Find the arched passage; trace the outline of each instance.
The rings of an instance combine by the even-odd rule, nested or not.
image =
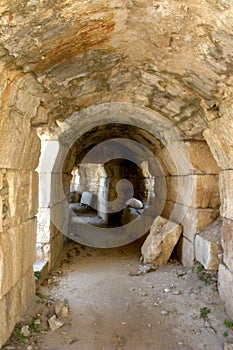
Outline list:
[[[164,203],[162,211],[165,216],[178,223],[182,223],[184,230],[182,254],[184,264],[191,265],[194,260],[194,245],[195,235],[204,227],[213,221],[219,214],[218,182],[217,176],[218,169],[213,159],[206,167],[201,157],[206,156],[207,152],[211,155],[204,142],[198,143],[205,147],[205,155],[202,153],[198,154],[198,163],[195,155],[197,143],[182,140],[176,128],[165,118],[151,110],[130,104],[112,103],[94,106],[73,115],[58,127],[45,143],[46,156],[44,160],[42,155],[38,170],[41,177],[49,178],[48,196],[56,192],[56,198],[48,198],[49,207],[44,208],[56,220],[52,222],[57,227],[56,234],[49,232],[44,246],[50,251],[52,242],[56,239],[58,244],[57,255],[59,256],[63,243],[58,230],[66,232],[68,206],[67,195],[63,190],[62,184],[66,180],[65,191],[69,189],[70,173],[73,168],[77,152],[83,152],[83,148],[88,148],[104,139],[111,137],[111,130],[113,125],[122,125],[121,138],[129,125],[137,136],[130,136],[134,139],[140,136],[140,129],[156,140],[148,147],[154,149],[152,154],[161,167],[163,174],[157,174],[157,177],[164,176],[167,184],[167,196],[159,199]],[[53,152],[50,163],[46,170],[46,163],[49,152]],[[91,130],[95,130],[94,139],[88,138],[88,134],[91,135]],[[69,160],[65,172],[63,170],[68,158]],[[47,227],[50,227],[50,219],[48,215]],[[203,190],[200,195],[200,185]],[[108,154],[107,159],[111,159]],[[116,135],[113,131],[112,136]],[[144,143],[149,145],[148,141]]]

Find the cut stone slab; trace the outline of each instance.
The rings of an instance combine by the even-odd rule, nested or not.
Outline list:
[[[230,318],[233,318],[233,274],[224,264],[220,263],[219,267],[218,276],[218,288],[220,296],[223,300],[225,303],[225,307],[228,314]]]
[[[206,270],[210,270],[217,271],[220,261],[219,257],[222,253],[221,242],[221,235],[222,221],[220,217],[219,219],[201,231],[199,235],[196,235],[195,240],[195,254],[196,260],[202,264]]]
[[[167,264],[172,252],[180,237],[182,232],[182,226],[168,220],[160,216],[154,220],[154,221],[150,229],[150,232],[141,249],[142,257],[144,263],[154,264],[155,266],[159,266]]]

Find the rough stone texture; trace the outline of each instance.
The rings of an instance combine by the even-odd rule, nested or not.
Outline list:
[[[182,237],[181,246],[182,263],[185,267],[189,267],[193,266],[195,258],[194,251],[194,244],[184,237]]]
[[[217,272],[220,260],[219,256],[220,256],[222,252],[221,241],[221,236],[222,220],[217,220],[213,223],[200,232],[200,234],[196,235],[195,240],[195,256],[197,261],[203,265],[205,269],[210,270],[216,270]]]
[[[188,176],[175,176],[166,178],[167,182],[167,199],[184,205],[189,206],[196,208],[215,208],[219,207],[220,203],[218,184],[218,176],[214,175],[192,175]],[[192,187],[192,192],[190,197],[190,192],[187,192],[187,188]]]
[[[233,185],[232,187],[233,179],[233,170],[229,170],[225,171],[222,171],[220,175],[220,185],[221,205],[220,212],[223,217],[233,220]]]
[[[10,291],[1,298],[0,299],[1,324],[0,331],[0,343],[3,344],[7,341],[9,336],[13,330],[16,322],[18,321],[20,317],[25,311],[33,297],[35,293],[35,289],[34,276],[32,268],[30,268],[26,273],[10,290]]]
[[[223,219],[222,234],[222,241],[221,241],[224,253],[223,260],[224,262],[231,271],[233,274],[233,220],[225,219]]]
[[[224,301],[225,303],[226,310],[230,317],[233,318],[233,273],[229,270],[227,268],[224,264],[220,264],[219,267],[218,279],[219,291],[221,297]]]
[[[192,260],[194,235],[218,216],[216,181],[211,186],[205,175],[218,175],[218,170],[209,151],[223,172],[220,176],[221,212],[225,218],[232,220],[232,195],[233,143],[232,98],[233,92],[232,69],[233,65],[232,48],[233,3],[227,0],[167,1],[133,1],[113,0],[79,1],[75,0],[63,1],[3,1],[0,5],[0,153],[0,207],[2,211],[0,231],[5,240],[4,249],[8,249],[11,239],[7,234],[34,216],[37,204],[36,178],[32,173],[37,164],[40,146],[34,127],[42,138],[42,155],[47,154],[39,171],[51,173],[54,166],[57,173],[61,173],[70,143],[75,137],[81,140],[74,148],[78,154],[76,162],[93,146],[109,137],[128,137],[148,147],[160,161],[165,175],[203,175],[203,181],[196,185],[194,195],[190,196],[192,188],[181,189],[180,203],[185,204],[190,197],[195,208],[179,205],[173,219],[187,213],[182,219],[185,235],[190,241],[184,238],[183,251],[189,264]],[[55,261],[61,246],[59,235],[55,235],[54,241],[55,249]],[[227,264],[231,267],[231,258],[224,242]],[[43,145],[49,139],[54,152],[48,152],[48,148]],[[115,110],[104,108],[109,102],[116,103]],[[165,211],[169,214],[174,203],[170,200]],[[6,316],[0,316],[6,331]],[[47,249],[50,255],[50,246],[40,247],[44,253]],[[57,157],[62,147],[66,156]],[[226,290],[230,288],[230,281],[225,280]],[[113,123],[122,125],[109,126],[110,116]],[[74,164],[68,156],[70,168]],[[24,256],[21,249],[18,256]],[[92,128],[97,128],[88,136]],[[69,174],[69,166],[64,166]],[[8,326],[8,335],[12,328]],[[59,214],[57,207],[54,213]]]
[[[154,221],[150,229],[150,232],[141,249],[144,264],[145,263],[150,263],[156,266],[160,266],[166,264],[168,261],[174,248],[177,243],[182,232],[182,226],[169,221],[161,217],[157,217]]]

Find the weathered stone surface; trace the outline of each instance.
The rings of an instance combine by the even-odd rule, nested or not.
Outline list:
[[[224,254],[223,255],[223,260],[224,262],[231,271],[233,274],[233,220],[225,219],[223,219],[222,232],[222,245]]]
[[[233,170],[225,170],[227,171],[222,171],[220,174],[220,187],[221,203],[220,212],[223,217],[233,220],[233,185],[232,187],[233,179]]]
[[[225,343],[224,346],[224,350],[233,350],[233,342],[232,344],[228,343]]]
[[[204,174],[218,174],[220,170],[220,169],[215,160],[211,152],[209,147],[206,142],[202,141],[186,141],[185,144],[188,150],[193,169],[196,172]]]
[[[203,134],[217,162],[222,169],[233,169],[233,143],[232,132],[233,124],[231,112],[232,111],[232,107],[226,112],[227,114],[218,119],[214,120],[210,123],[210,129],[205,130]],[[232,96],[232,91],[231,94]]]
[[[64,325],[64,323],[58,320],[56,316],[57,315],[53,315],[48,321],[50,327],[52,331],[54,331],[60,328]]]
[[[219,215],[219,209],[213,209],[205,208],[207,209],[188,207],[190,206],[181,205],[170,201],[166,201],[164,210],[162,215],[166,216],[166,218],[176,222],[180,222],[183,227],[183,235],[190,241],[194,244],[194,239],[196,234],[198,233],[204,228],[213,222]]]
[[[221,241],[221,236],[222,220],[217,220],[212,224],[207,227],[198,234],[195,238],[195,256],[197,261],[203,265],[205,269],[210,270],[218,270],[219,262],[219,256],[222,252]]]
[[[143,203],[139,200],[135,198],[132,198],[125,202],[126,205],[131,207],[135,209],[142,209],[143,207]]]
[[[230,317],[233,318],[233,273],[228,270],[226,266],[224,264],[220,264],[219,267],[218,279],[219,291],[221,298],[224,300],[225,304],[226,310]]]
[[[161,217],[157,217],[154,221],[150,229],[150,232],[141,249],[142,254],[144,263],[151,263],[157,266],[163,265],[167,263],[176,244],[182,232],[182,226],[169,221]]]
[[[189,206],[196,208],[214,208],[219,207],[220,203],[219,191],[218,180],[218,176],[214,175],[191,175],[189,176],[175,176],[166,178],[167,182],[167,199],[184,205]],[[191,191],[187,191],[187,188],[191,189]]]
[[[182,259],[182,263],[185,267],[189,267],[193,266],[195,258],[194,251],[194,244],[184,237],[182,237],[181,246]]]

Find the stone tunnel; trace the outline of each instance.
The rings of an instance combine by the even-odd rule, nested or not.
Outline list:
[[[126,0],[96,1],[58,0],[49,1],[37,0],[1,0],[0,7],[0,173],[0,312],[1,317],[0,346],[6,342],[15,325],[35,294],[33,263],[39,259],[46,260],[50,270],[55,266],[63,249],[64,239],[62,229],[66,222],[66,209],[72,170],[94,146],[109,140],[129,139],[149,150],[159,165],[162,174],[155,169],[155,177],[163,177],[167,190],[155,194],[160,201],[159,214],[183,225],[183,233],[180,244],[181,260],[184,266],[192,266],[198,255],[196,240],[200,232],[218,218],[222,217],[221,236],[222,255],[218,270],[219,293],[224,302],[228,314],[233,318],[233,72],[233,4],[231,0],[169,0]],[[136,145],[133,154],[140,154],[140,149]],[[140,164],[148,160],[139,155]],[[112,158],[123,158],[116,152]]]

